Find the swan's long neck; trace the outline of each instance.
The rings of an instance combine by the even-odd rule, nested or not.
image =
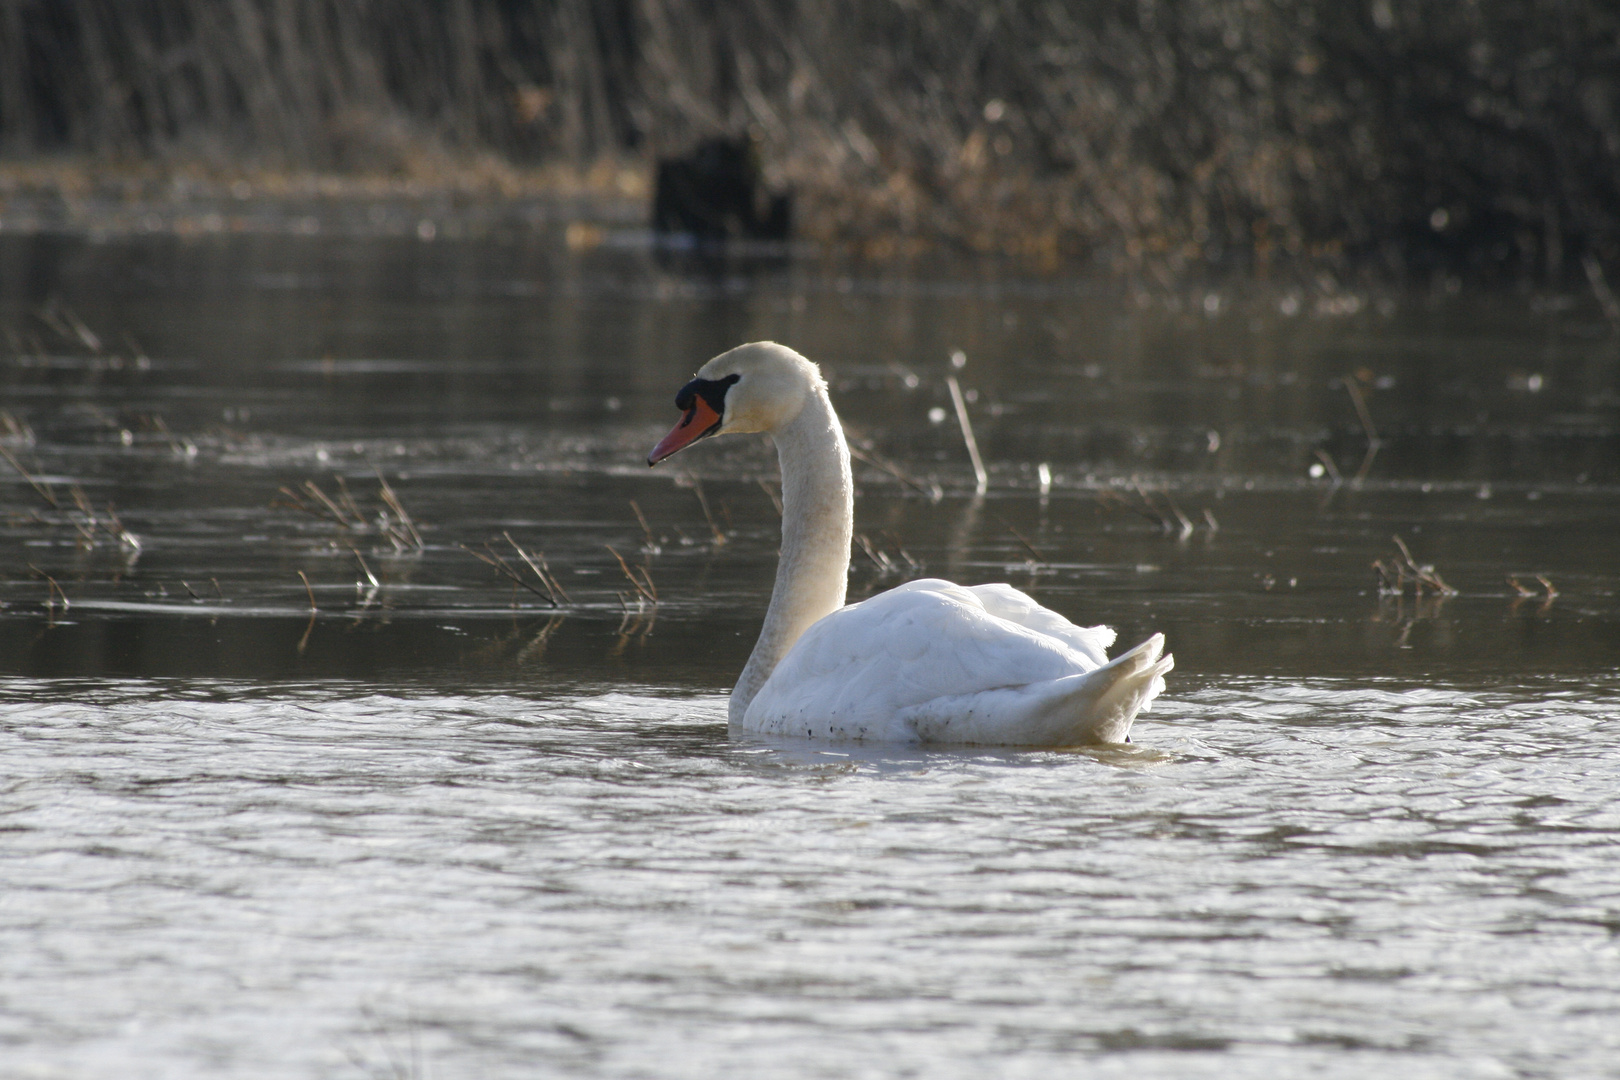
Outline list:
[[[732,723],[741,722],[749,705],[784,656],[810,625],[844,605],[853,525],[853,487],[849,454],[842,429],[824,388],[818,385],[795,420],[772,433],[777,444],[782,478],[782,542],[775,585],[761,634],[730,698],[729,713]]]

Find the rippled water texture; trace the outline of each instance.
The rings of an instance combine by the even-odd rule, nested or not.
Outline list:
[[[10,1075],[247,1075],[945,1076],[1158,1075],[1508,1076],[1609,1074],[1620,1047],[1620,961],[1613,681],[1579,694],[1543,684],[1461,692],[1308,681],[1183,681],[1165,719],[1144,724],[1137,751],[1003,754],[858,751],[728,742],[720,697],[628,688],[564,695],[395,695],[360,689],[8,683],[4,691],[5,1038]]]
[[[348,238],[0,236],[0,530],[0,1077],[493,1077],[1610,1076],[1620,1055],[1620,616],[1620,337],[1584,296],[1251,287],[1166,294],[970,267],[877,272],[796,261],[671,263],[627,233],[580,252],[545,234],[463,244]],[[1130,746],[1071,752],[933,751],[732,740],[723,704],[768,599],[777,540],[773,457],[758,441],[714,442],[649,471],[643,455],[675,417],[671,394],[705,358],[740,341],[768,336],[821,360],[861,457],[853,597],[923,574],[1011,582],[1073,618],[1168,635],[1178,668]],[[1380,594],[1374,559],[1393,566],[1402,543],[1456,592]],[[547,559],[558,603],[500,577],[472,551],[519,562],[513,544]],[[991,482],[978,496],[944,379],[953,370],[965,388]]]

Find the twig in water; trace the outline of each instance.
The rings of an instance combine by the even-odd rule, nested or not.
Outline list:
[[[384,531],[399,549],[423,550],[425,546],[420,534],[410,514],[406,511],[394,490],[378,470],[376,474],[379,484],[380,497],[395,516],[395,522],[386,524]]]
[[[297,646],[297,654],[302,656],[306,649],[317,620],[317,609],[311,585],[306,574],[301,570],[297,572],[304,584],[309,603],[309,620]]]
[[[1432,564],[1419,565],[1414,560],[1408,547],[1397,534],[1392,537],[1401,554],[1400,560],[1394,560],[1395,588],[1396,593],[1404,592],[1404,582],[1408,577],[1413,581],[1415,593],[1420,599],[1425,586],[1441,597],[1457,596],[1457,591],[1445,583]],[[1388,572],[1380,560],[1373,565],[1379,570],[1381,578],[1387,577]]]
[[[920,572],[924,568],[923,563],[915,558],[906,550],[896,534],[891,531],[886,530],[883,535],[891,543],[898,554],[905,562],[912,573]]]
[[[1139,482],[1132,485],[1143,503],[1159,521],[1162,531],[1167,535],[1177,531],[1175,521],[1169,516],[1160,511],[1153,503],[1147,490]],[[1185,525],[1185,518],[1180,516],[1178,510],[1177,515],[1181,524]]]
[[[28,445],[32,445],[34,441],[34,434],[27,424],[21,421],[8,410],[0,410],[0,437],[11,437],[16,438]]]
[[[852,458],[879,469],[894,477],[903,484],[912,488],[933,502],[937,502],[944,496],[939,485],[931,481],[926,484],[912,477],[898,466],[882,457],[869,445],[858,445],[851,441],[849,448]],[[777,502],[780,510],[780,500],[773,495],[773,501]]]
[[[1511,610],[1515,611],[1527,600],[1542,594],[1543,598],[1539,609],[1539,613],[1546,613],[1551,607],[1559,592],[1545,575],[1536,574],[1534,579],[1543,586],[1545,593],[1541,594],[1524,584],[1515,576],[1509,575],[1507,580],[1517,594],[1511,603]]]
[[[483,554],[463,544],[457,545],[465,551],[494,569],[503,576],[537,596],[548,601],[554,607],[558,605],[555,597],[544,592],[532,585],[507,563],[486,542]]]
[[[1343,483],[1343,478],[1333,458],[1325,449],[1317,448],[1314,453],[1335,485]]]
[[[632,499],[629,503],[644,533],[644,550],[648,555],[657,554],[660,550],[653,533],[641,509],[636,501]]]
[[[1140,506],[1113,490],[1105,489],[1098,491],[1096,497],[1099,504],[1106,507],[1124,509],[1136,513],[1168,534],[1171,530],[1170,520],[1154,507],[1144,491],[1137,485],[1133,489],[1143,501]]]
[[[1589,253],[1583,256],[1583,266],[1594,294],[1607,317],[1616,324],[1620,324],[1620,301],[1607,283],[1601,263],[1593,254]]]
[[[1184,540],[1191,535],[1195,528],[1192,522],[1181,510],[1167,487],[1162,493],[1167,503],[1180,524],[1179,538]]]
[[[93,353],[100,354],[103,350],[103,342],[74,311],[63,304],[61,313],[76,337]]]
[[[894,570],[894,565],[887,555],[874,548],[866,534],[857,534],[855,538],[856,544],[873,563],[881,574],[886,574]]]
[[[995,515],[1004,527],[1010,532],[1038,563],[1045,563],[1049,561],[1022,533],[1009,522],[999,516]]]
[[[1342,380],[1351,398],[1368,441],[1368,449],[1353,481],[1358,486],[1363,482],[1382,444],[1364,397],[1356,380],[1356,375],[1345,375]]]
[[[8,448],[0,443],[0,453],[12,466],[53,509],[60,509],[60,503],[48,487],[37,480],[26,470]]]
[[[190,587],[188,582],[181,580],[180,583],[185,590],[192,599],[201,602],[202,598]]]
[[[171,452],[179,456],[194,456],[196,451],[195,446],[188,442],[183,442],[175,435],[161,416],[157,414],[153,414],[146,418],[150,425],[168,440]]]
[[[312,480],[306,480],[302,486],[303,491],[309,495],[314,502],[307,502],[299,492],[283,485],[277,490],[290,501],[273,500],[271,506],[295,509],[314,517],[332,522],[345,530],[364,529],[365,520],[350,521],[342,508],[335,502]]]
[[[772,486],[763,478],[759,478],[757,482],[761,488],[771,501],[779,517],[783,514],[783,505],[780,497]]]
[[[66,341],[73,341],[75,336],[72,330],[60,316],[56,309],[59,303],[53,295],[44,306],[35,310],[35,316],[59,337]]]
[[[634,573],[621,555],[610,545],[604,545],[615,558],[640,597],[644,598],[656,606],[658,602],[656,591],[652,586],[650,575],[647,575],[645,583]]]
[[[340,504],[346,513],[350,515],[358,522],[364,522],[365,515],[354,499],[348,488],[345,480],[341,474],[334,474],[333,478],[338,488]]]
[[[572,604],[571,599],[554,574],[549,570],[549,566],[542,552],[527,552],[510,536],[509,532],[503,531],[503,536],[553,597],[560,596],[564,602]]]
[[[968,414],[964,397],[955,375],[947,375],[946,379],[963,437],[967,447],[976,479],[976,492],[982,494],[987,490],[988,478],[979,451]]]
[[[55,601],[60,596],[62,610],[65,614],[71,606],[64,592],[54,578],[30,562],[27,566],[34,574],[44,579],[48,583],[47,601],[48,625],[55,627],[56,611]]]
[[[369,567],[360,551],[352,543],[349,548],[356,559],[360,569],[373,589],[380,588],[380,582]]]
[[[138,369],[143,370],[149,369],[151,365],[150,359],[134,338],[126,332],[121,335],[126,345],[130,350],[133,359]]]
[[[716,522],[711,511],[700,481],[694,475],[690,480],[692,488],[699,502],[712,533],[716,545],[722,545],[727,542],[727,538]]]

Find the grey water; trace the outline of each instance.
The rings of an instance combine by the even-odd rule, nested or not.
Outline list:
[[[1620,336],[1591,297],[1574,292],[1211,283],[1171,290],[973,263],[870,267],[799,254],[703,260],[654,250],[629,231],[582,249],[543,229],[462,241],[379,236],[0,234],[0,600],[0,1077],[923,1076],[1606,1076],[1620,1053],[1620,611]],[[728,737],[724,701],[768,600],[777,542],[773,454],[756,440],[713,441],[651,471],[644,454],[676,417],[671,395],[710,354],[757,337],[785,341],[822,363],[860,458],[852,598],[921,574],[1013,583],[1073,619],[1118,626],[1123,644],[1165,631],[1178,668],[1126,747],[1031,752],[774,743]],[[1380,588],[1400,540],[1453,591]],[[979,494],[945,382],[959,378],[989,475]],[[518,547],[555,579],[541,587]]]

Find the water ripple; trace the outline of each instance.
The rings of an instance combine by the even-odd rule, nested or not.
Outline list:
[[[1089,1076],[1597,1075],[1620,1050],[1620,847],[1620,751],[1605,735],[1620,706],[1612,679],[1581,693],[1555,686],[1415,687],[1366,681],[1248,679],[1191,686],[1142,721],[1135,754],[942,752],[729,741],[720,695],[643,690],[461,695],[322,685],[8,680],[1,684],[0,951],[9,1075],[496,1076],[1043,1076],[1084,1063]]]

